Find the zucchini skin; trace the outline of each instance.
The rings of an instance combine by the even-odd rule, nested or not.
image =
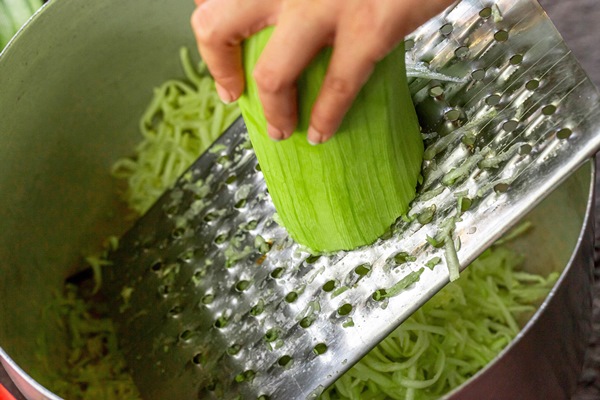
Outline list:
[[[267,28],[245,41],[243,50],[246,90],[239,103],[253,146],[279,217],[294,240],[316,252],[347,250],[372,243],[384,233],[396,219],[407,211],[410,201],[414,198],[423,155],[423,142],[417,118],[408,87],[405,69],[405,52],[402,44],[376,65],[373,74],[358,95],[337,132],[328,142],[315,146],[308,144],[306,137],[312,107],[319,91],[331,53],[329,49],[322,51],[304,72],[298,83],[298,127],[289,139],[279,142],[272,141],[266,134],[266,122],[252,73],[255,65],[273,29]]]

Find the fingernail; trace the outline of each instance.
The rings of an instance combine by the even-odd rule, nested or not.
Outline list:
[[[222,102],[226,104],[230,104],[234,99],[230,92],[223,87],[219,84],[215,82],[215,86],[218,94]]]
[[[281,130],[269,124],[267,124],[267,131],[268,135],[272,140],[276,141],[280,141],[286,138],[284,134]]]
[[[309,144],[314,146],[317,145],[321,144],[323,140],[323,135],[317,130],[311,126],[310,126],[307,133],[307,139]]]

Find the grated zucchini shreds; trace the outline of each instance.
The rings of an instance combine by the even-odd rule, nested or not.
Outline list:
[[[64,399],[75,400],[115,400],[120,399],[135,400],[141,398],[126,365],[125,360],[118,346],[116,332],[111,319],[106,316],[107,312],[104,303],[83,298],[76,286],[68,284],[65,288],[65,292],[60,296],[49,306],[47,313],[53,316],[59,316],[65,325],[66,335],[68,335],[67,361],[66,368],[48,367],[43,380],[48,382],[50,389]]]
[[[444,288],[322,394],[321,400],[394,399],[434,400],[441,397],[467,380],[495,358],[499,352],[513,340],[526,320],[532,315],[558,278],[558,273],[552,273],[547,277],[521,271],[522,257],[505,247],[493,247],[485,252],[463,272],[460,279],[451,283]]]
[[[183,173],[220,135],[240,114],[239,108],[234,104],[225,106],[219,99],[214,87],[214,83],[203,63],[197,69],[193,65],[187,48],[183,47],[180,51],[182,67],[188,81],[169,80],[154,90],[154,95],[138,126],[144,139],[135,147],[135,155],[117,161],[112,168],[112,172],[115,177],[127,181],[127,188],[124,194],[124,199],[132,210],[141,215],[147,211],[161,194],[174,183]]]
[[[255,65],[273,29],[268,27],[244,43],[244,65],[248,89],[239,101],[254,149],[279,216],[290,234],[296,241],[318,252],[351,249],[374,242],[396,219],[407,211],[409,202],[414,198],[423,155],[423,144],[418,122],[406,80],[404,44],[402,44],[376,66],[373,74],[358,96],[335,136],[329,142],[311,147],[306,138],[311,109],[328,66],[330,51],[323,51],[307,69],[298,84],[299,123],[296,132],[287,140],[275,142],[266,135],[266,122],[252,73]]]

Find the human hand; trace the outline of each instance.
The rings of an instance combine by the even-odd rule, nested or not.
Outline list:
[[[243,92],[245,84],[242,66],[241,45],[244,40],[268,26],[275,25],[275,29],[253,71],[267,122],[267,134],[275,140],[285,139],[292,135],[297,123],[296,81],[304,69],[323,47],[331,46],[333,50],[330,63],[319,94],[312,109],[307,138],[311,144],[323,143],[333,136],[358,93],[371,74],[376,63],[383,58],[409,33],[451,4],[455,0],[195,0],[197,7],[192,17],[192,24],[201,54],[215,80],[218,93],[222,100],[227,103],[237,100]]]

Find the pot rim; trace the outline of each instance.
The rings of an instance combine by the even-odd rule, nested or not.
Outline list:
[[[588,194],[583,222],[580,228],[576,243],[567,262],[558,279],[535,312],[517,334],[515,338],[490,362],[484,367],[471,377],[453,390],[445,394],[440,400],[450,400],[459,395],[463,389],[486,373],[491,368],[501,359],[522,341],[527,334],[539,320],[555,297],[557,292],[564,282],[574,265],[574,261],[584,242],[589,224],[594,224],[595,194],[595,186],[597,171],[596,156],[593,156],[578,168],[584,167],[587,163],[591,163],[590,170],[590,185]]]

